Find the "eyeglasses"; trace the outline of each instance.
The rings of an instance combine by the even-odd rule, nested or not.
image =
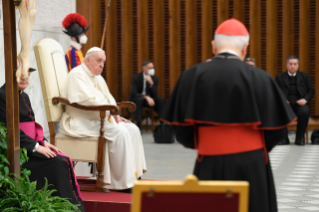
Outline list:
[[[254,58],[249,57],[245,59],[245,62],[249,61],[256,62]]]

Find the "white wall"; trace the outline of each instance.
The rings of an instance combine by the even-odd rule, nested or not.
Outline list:
[[[37,0],[36,3],[37,16],[34,24],[36,25],[54,27],[59,27],[63,26],[61,24],[65,16],[76,11],[76,0]],[[20,15],[17,9],[16,12],[16,21],[18,22]],[[0,0],[1,12],[1,19],[3,15],[2,10],[2,0]]]
[[[70,38],[62,32],[62,21],[67,14],[75,12],[75,0],[38,0],[36,6],[37,14],[33,28],[30,47],[30,64],[32,68],[37,68],[37,66],[34,53],[33,46],[38,40],[45,38],[50,38],[54,39],[60,43],[65,51],[69,48],[70,44]],[[35,114],[36,121],[43,126],[45,136],[49,139],[49,131],[45,111],[43,98],[41,88],[38,72],[33,72],[30,77],[30,82],[29,87],[24,91],[29,94],[32,106],[34,110]],[[3,27],[2,23],[3,19],[1,17],[0,26],[0,87],[5,83],[4,56],[3,31]],[[21,48],[21,44],[19,35],[19,31],[17,29],[17,52],[19,53]],[[16,10],[17,22],[19,19],[20,15],[18,10]],[[2,17],[2,0],[0,0],[1,16]]]

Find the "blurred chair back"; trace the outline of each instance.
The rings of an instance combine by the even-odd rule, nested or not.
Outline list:
[[[193,175],[189,175],[184,182],[180,181],[140,181],[136,182],[133,188],[133,198],[131,212],[163,212],[161,211],[170,212],[230,212],[248,212],[248,205],[249,183],[242,181],[198,181],[197,177]]]

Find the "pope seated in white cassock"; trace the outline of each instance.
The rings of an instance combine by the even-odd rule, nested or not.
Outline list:
[[[104,135],[106,140],[105,151],[109,155],[105,157],[104,178],[104,182],[107,188],[120,190],[132,187],[135,180],[142,176],[143,173],[146,172],[146,166],[143,143],[139,128],[134,124],[119,116],[112,116],[106,110],[105,131]],[[77,103],[81,105],[116,105],[116,101],[111,94],[105,81],[101,75],[106,59],[105,53],[101,48],[94,47],[89,49],[82,64],[71,70],[66,80],[62,93],[62,97],[67,98],[72,103]],[[75,137],[86,137],[88,136],[99,137],[100,133],[100,119],[99,112],[93,112],[81,110],[72,107],[66,106],[65,111],[60,121],[61,132],[67,135]]]

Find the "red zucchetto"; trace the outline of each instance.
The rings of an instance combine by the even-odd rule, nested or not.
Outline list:
[[[219,34],[231,36],[245,36],[249,35],[248,31],[242,22],[239,21],[233,18],[232,18],[225,21],[219,25],[215,32],[215,34]]]

